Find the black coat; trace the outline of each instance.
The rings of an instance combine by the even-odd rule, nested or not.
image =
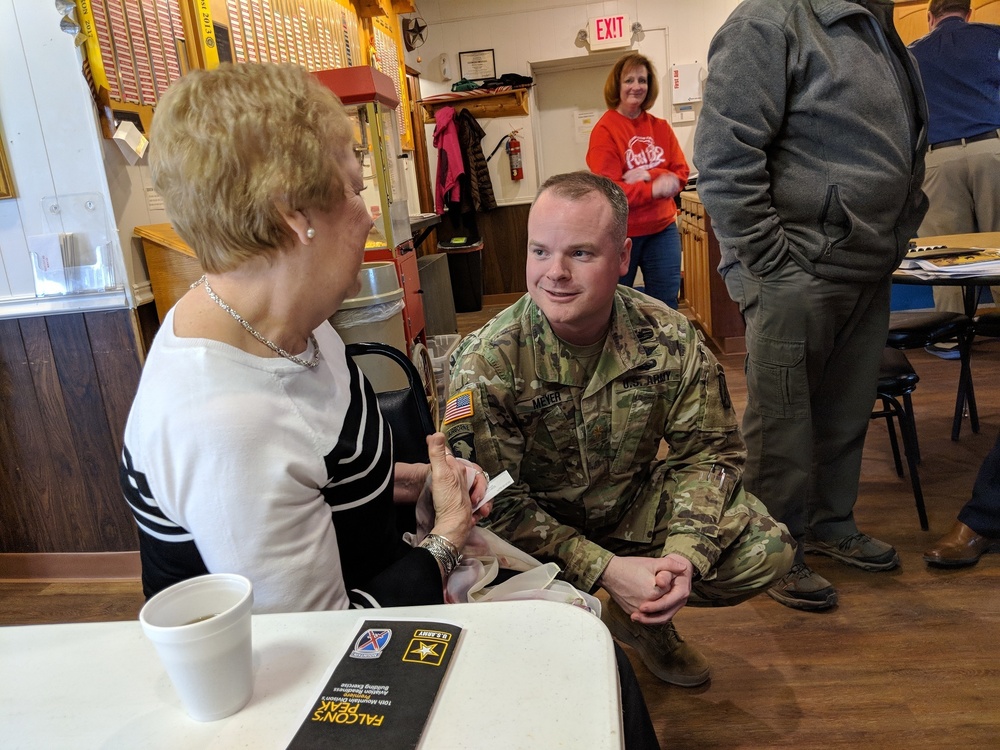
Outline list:
[[[485,132],[476,119],[468,110],[463,109],[458,112],[456,120],[459,141],[462,152],[466,175],[468,179],[468,189],[462,184],[459,213],[464,213],[468,211],[488,211],[497,207],[487,163],[481,144]],[[460,179],[460,185],[465,180]]]

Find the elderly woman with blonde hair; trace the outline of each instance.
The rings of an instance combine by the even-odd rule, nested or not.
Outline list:
[[[442,601],[442,584],[476,519],[471,505],[485,494],[485,481],[463,466],[450,457],[441,434],[428,438],[430,465],[394,464],[392,437],[364,375],[345,354],[344,344],[328,320],[346,298],[359,292],[359,272],[371,220],[361,196],[363,181],[349,116],[335,96],[302,68],[288,65],[251,64],[192,71],[171,86],[156,109],[150,140],[152,180],[179,235],[191,246],[206,273],[167,314],[150,350],[126,427],[120,482],[138,524],[144,591],[148,597],[174,582],[209,572],[236,572],[252,579],[258,612],[435,603]],[[394,526],[393,497],[415,499],[429,481],[436,516],[432,532],[417,549],[406,546]]]

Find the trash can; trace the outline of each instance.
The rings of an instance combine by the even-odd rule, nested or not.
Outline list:
[[[482,279],[482,256],[483,244],[481,240],[470,240],[466,237],[455,237],[450,240],[438,243],[438,250],[447,253],[449,270],[456,312],[474,312],[482,309],[483,286]]]
[[[345,300],[330,321],[345,343],[374,342],[388,344],[407,354],[406,336],[403,320],[403,291],[399,285],[394,263],[389,262],[363,263],[359,275],[361,289],[357,296]],[[405,388],[408,384],[405,374],[397,367],[385,367],[385,360],[371,355],[357,357],[357,362],[376,392]]]

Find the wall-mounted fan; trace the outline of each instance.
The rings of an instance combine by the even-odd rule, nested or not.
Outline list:
[[[406,18],[402,20],[403,39],[406,50],[411,51],[423,45],[426,41],[427,29],[427,25],[420,16],[412,18]]]

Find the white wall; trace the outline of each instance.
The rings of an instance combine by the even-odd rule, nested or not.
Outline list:
[[[167,223],[169,219],[159,197],[153,190],[150,170],[148,166],[148,153],[134,166],[130,165],[116,144],[108,139],[101,139],[109,191],[114,209],[114,216],[121,245],[124,250],[123,260],[136,305],[153,300],[140,240],[132,235],[136,226]]]
[[[130,167],[113,142],[102,138],[91,94],[81,73],[82,52],[73,46],[73,38],[59,30],[59,16],[50,0],[0,0],[0,124],[18,198],[0,201],[0,314],[8,314],[10,301],[34,304],[34,280],[26,238],[49,230],[41,198],[54,195],[99,194],[109,215],[109,229],[133,304],[150,299],[141,252],[131,233],[135,225],[166,222],[167,218],[149,191],[149,173],[144,161]],[[553,0],[418,0],[420,13],[429,26],[426,45],[406,55],[407,63],[421,71],[424,96],[449,90],[451,83],[440,80],[435,61],[440,54],[448,55],[457,79],[459,50],[494,49],[498,75],[510,71],[530,76],[533,64],[589,57],[589,49],[576,43],[577,34],[592,16],[625,13],[645,29],[633,48],[649,56],[659,66],[664,92],[669,92],[669,64],[704,62],[711,37],[739,0],[624,0],[588,3]],[[537,188],[536,117],[481,119],[487,133],[482,142],[487,154],[505,133],[520,130],[526,179],[513,183],[507,175],[507,157],[501,150],[491,163],[495,191],[500,204],[529,203]],[[694,124],[674,124],[683,147],[690,160]],[[666,94],[652,112],[668,117],[672,107]],[[436,167],[434,147],[430,147],[432,175]],[[67,309],[73,309],[74,300],[65,300]],[[538,108],[532,91],[532,112]]]
[[[121,237],[130,238],[133,225],[167,220],[163,217],[154,219],[146,209],[136,210],[137,185],[141,182],[141,167],[129,167],[115,144],[102,138],[91,93],[82,74],[82,52],[74,46],[73,38],[59,29],[60,16],[51,0],[0,0],[0,122],[17,198],[0,201],[0,298],[5,310],[30,311],[35,298],[34,275],[28,252],[27,237],[52,230],[51,218],[44,213],[43,197],[96,194],[107,212],[109,236],[119,269],[123,266],[129,279],[139,278],[141,288],[145,272],[131,252],[121,258]],[[88,303],[66,299],[55,302],[38,302],[38,312],[72,308]]]
[[[704,67],[710,40],[740,0],[610,0],[606,2],[586,3],[560,0],[417,0],[419,13],[429,27],[425,45],[406,55],[406,63],[420,71],[423,96],[449,91],[452,82],[459,78],[458,51],[494,49],[497,75],[510,72],[531,76],[533,64],[589,57],[589,47],[577,44],[577,32],[586,28],[590,17],[623,13],[642,25],[643,31],[631,48],[646,55],[659,67],[662,95],[651,113],[672,121],[673,106],[670,100],[670,65],[698,62]],[[537,188],[534,135],[523,144],[526,173],[522,183],[512,183],[504,174],[508,162],[498,154],[489,165],[500,204],[530,202]],[[488,134],[482,141],[486,154],[502,135],[514,127],[522,127],[522,134],[535,130],[535,112],[525,118],[479,120]],[[692,156],[695,121],[687,123],[672,123],[689,162]],[[454,80],[442,81],[436,63],[442,53],[449,58]],[[428,125],[428,142],[432,163],[436,155],[429,137],[433,129]]]

